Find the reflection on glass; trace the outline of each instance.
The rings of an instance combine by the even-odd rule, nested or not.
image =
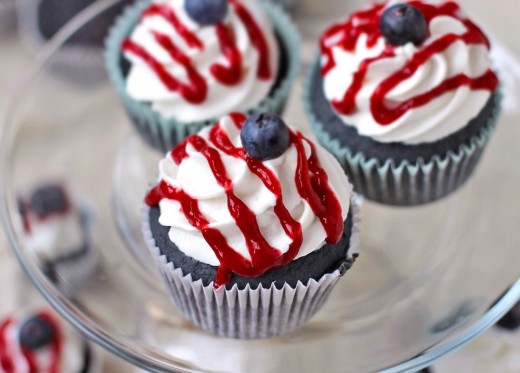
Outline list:
[[[99,255],[91,244],[90,235],[91,215],[85,208],[75,204],[70,198],[64,184],[48,183],[37,186],[26,198],[19,198],[19,210],[22,218],[26,246],[38,257],[47,276],[54,282],[64,285],[85,285],[99,267]]]

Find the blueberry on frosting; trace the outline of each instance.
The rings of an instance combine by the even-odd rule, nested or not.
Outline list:
[[[395,46],[401,46],[411,42],[416,45],[420,45],[428,36],[428,27],[427,22],[422,12],[414,6],[407,4],[397,4],[385,10],[380,19],[380,31],[388,43]]]
[[[228,12],[228,0],[185,0],[185,10],[192,20],[202,26],[214,25],[224,20]]]
[[[20,329],[19,337],[21,346],[30,350],[35,350],[39,349],[48,345],[53,341],[54,335],[53,327],[43,318],[39,316],[36,316],[31,318],[24,322]]]
[[[243,126],[241,133],[241,138],[243,146],[248,155],[256,159],[264,161],[277,158],[283,154],[288,148],[290,144],[290,136],[288,127],[282,119],[274,114],[266,113],[259,113],[250,116]]]

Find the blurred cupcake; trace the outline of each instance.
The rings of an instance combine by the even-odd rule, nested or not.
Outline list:
[[[88,213],[81,208],[73,204],[63,186],[58,184],[44,184],[35,189],[27,200],[20,199],[19,204],[19,209],[22,217],[25,234],[25,244],[36,256],[41,262],[51,280],[60,284],[70,287],[87,285],[89,277],[94,275],[99,268],[100,258],[98,253],[91,244],[89,227],[90,223]]]
[[[353,263],[357,253],[357,209],[351,204],[352,188],[337,161],[329,154],[272,114],[255,114],[248,118],[242,114],[230,114],[213,126],[205,128],[198,135],[192,135],[166,155],[159,165],[159,182],[146,196],[147,206],[144,223],[144,233],[174,302],[187,318],[205,330],[220,336],[243,339],[272,337],[285,334],[303,325],[323,304],[337,281]]]
[[[295,27],[288,17],[279,7],[254,0],[188,0],[148,1],[144,0],[128,9],[116,23],[107,38],[106,61],[109,74],[131,119],[142,136],[154,147],[166,152],[190,134],[196,133],[230,111],[259,111],[282,112],[299,67],[299,37]]]
[[[53,313],[47,310],[37,310],[30,313],[19,313],[6,318],[0,322],[0,365],[5,373],[20,372],[56,373],[60,372],[81,373],[96,373],[101,371],[99,352],[78,334],[61,323]]]
[[[321,143],[337,157],[350,177],[356,190],[368,198],[385,204],[406,206],[432,202],[449,194],[463,184],[473,172],[494,129],[500,106],[499,82],[490,65],[489,56],[490,43],[482,30],[466,17],[457,4],[451,1],[420,1],[394,2],[372,5],[366,9],[352,14],[348,20],[334,25],[325,32],[321,40],[321,56],[310,72],[306,90],[305,103],[312,127]]]
[[[12,32],[15,28],[16,24],[14,14],[15,16],[15,0],[0,0],[0,33],[4,34],[5,33]],[[24,0],[17,0],[20,1],[26,1]]]
[[[120,0],[119,2],[90,19],[84,24],[68,39],[63,47],[53,55],[49,65],[53,73],[62,77],[73,83],[80,84],[84,87],[97,84],[106,80],[106,73],[103,67],[103,43],[109,28],[116,18],[122,11],[125,6],[133,2],[132,0]],[[36,53],[64,26],[76,16],[96,1],[93,0],[16,0],[18,23],[18,28],[24,42],[28,49]]]

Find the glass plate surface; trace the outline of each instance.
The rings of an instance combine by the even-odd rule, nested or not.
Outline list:
[[[494,42],[494,62],[502,77],[505,100],[503,113],[496,132],[476,173],[464,187],[449,197],[430,205],[413,208],[393,208],[362,201],[362,256],[336,288],[324,308],[303,328],[283,338],[255,341],[240,341],[218,338],[202,332],[183,319],[169,302],[140,235],[140,209],[145,189],[154,181],[161,154],[147,148],[133,132],[113,90],[107,82],[97,80],[85,85],[86,72],[71,65],[65,76],[55,66],[62,66],[61,52],[68,47],[63,43],[88,19],[101,16],[116,1],[102,1],[96,3],[75,19],[43,50],[31,71],[22,79],[3,121],[0,148],[1,213],[10,242],[21,263],[39,289],[60,313],[92,339],[129,361],[151,371],[202,372],[272,372],[287,371],[368,372],[384,370],[391,372],[412,371],[423,367],[474,338],[501,317],[520,297],[520,269],[516,260],[520,221],[517,193],[520,183],[517,161],[520,157],[519,137],[520,66],[506,49]],[[83,277],[73,270],[54,270],[51,277],[45,262],[30,246],[18,205],[37,186],[48,182],[57,183],[67,190],[74,210],[89,222],[82,236],[99,260],[96,270]],[[324,26],[363,3],[327,1],[328,6],[302,0],[295,5],[295,17],[302,30],[305,67],[313,58],[317,36]],[[301,104],[302,78],[295,87],[286,115],[288,122],[308,131]]]

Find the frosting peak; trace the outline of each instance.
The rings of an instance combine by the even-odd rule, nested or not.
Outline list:
[[[229,0],[229,10],[223,21],[213,25],[201,26],[192,20],[185,9],[185,0],[154,0],[152,4],[143,11],[141,18],[130,37],[123,42],[122,47],[124,53],[132,65],[127,78],[127,92],[134,100],[150,102],[153,108],[167,118],[173,117],[182,121],[196,121],[219,117],[232,110],[247,110],[254,107],[267,96],[276,78],[278,55],[278,49],[271,24],[255,0]]]
[[[472,22],[464,16],[458,5],[451,1],[402,1],[416,7],[424,16],[428,25],[428,37],[418,47],[411,42],[401,46],[391,46],[380,32],[380,19],[385,10],[396,2],[385,4],[375,4],[365,10],[355,13],[345,22],[334,25],[324,34],[321,41],[322,59],[322,70],[325,94],[334,109],[346,124],[355,126],[361,135],[369,136],[380,142],[400,142],[412,144],[435,141],[454,133],[476,117],[497,87],[498,79],[491,69],[488,57],[489,41],[482,31]]]
[[[348,212],[351,189],[347,179],[338,162],[330,155],[295,130],[290,130],[291,141],[288,150],[279,157],[266,161],[259,161],[247,155],[242,145],[240,137],[241,128],[247,118],[241,114],[233,114],[225,117],[216,125],[188,138],[161,161],[159,183],[146,197],[147,205],[160,207],[159,224],[170,227],[170,239],[187,255],[199,261],[219,267],[219,274],[214,285],[226,284],[232,272],[247,277],[256,277],[275,267],[287,264],[318,249],[325,243],[337,243],[341,237]]]

